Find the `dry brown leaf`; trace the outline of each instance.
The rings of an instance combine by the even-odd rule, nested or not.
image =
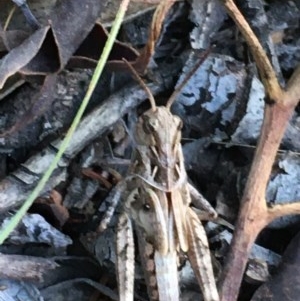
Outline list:
[[[60,228],[66,223],[70,216],[69,217],[69,212],[67,208],[66,207],[62,205],[63,198],[62,196],[57,190],[53,189],[50,194],[50,198],[43,198],[41,197],[36,200],[33,206],[33,211],[36,212],[40,213],[47,216],[52,222],[53,226]]]
[[[153,16],[152,22],[150,30],[150,34],[146,45],[141,52],[140,56],[134,64],[135,69],[139,71],[140,72],[144,72],[154,52],[155,48],[155,46],[159,38],[164,20],[169,10],[176,1],[177,0],[163,0],[165,1],[161,1],[156,10]]]
[[[100,23],[95,23],[102,8],[103,3],[95,0],[88,0],[84,3],[80,1],[65,0],[63,1],[58,1],[50,16],[50,25],[44,27],[36,31],[30,36],[25,38],[23,32],[17,31],[9,31],[8,33],[0,29],[0,45],[3,50],[9,51],[2,59],[2,63],[0,66],[0,97],[4,97],[14,89],[20,85],[19,77],[29,76],[31,80],[34,78],[38,80],[45,78],[40,93],[36,96],[36,100],[30,110],[20,117],[18,121],[0,134],[1,137],[6,137],[13,134],[22,129],[43,114],[53,102],[53,92],[56,87],[56,74],[66,67],[88,68],[95,67],[105,45],[107,38],[107,32]],[[109,60],[115,62],[118,68],[118,61],[124,57],[131,62],[135,61],[139,53],[129,46],[122,43],[116,42],[111,53]],[[17,86],[15,81],[11,81],[12,76],[17,76]],[[8,78],[11,82],[8,86]]]

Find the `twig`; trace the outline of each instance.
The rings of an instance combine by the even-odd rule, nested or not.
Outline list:
[[[263,123],[260,137],[241,202],[241,206],[232,242],[219,285],[220,289],[220,297],[222,301],[235,301],[238,295],[239,289],[251,247],[260,231],[270,222],[275,218],[284,215],[298,213],[300,207],[299,203],[283,205],[268,209],[265,200],[265,194],[273,163],[281,141],[289,120],[300,97],[300,73],[299,68],[296,69],[287,86],[286,92],[280,87],[274,71],[263,49],[251,29],[238,10],[232,0],[223,0],[228,11],[245,37],[254,57],[263,80],[267,95],[271,101],[266,103]]]
[[[269,223],[273,221],[275,219],[286,215],[299,214],[300,214],[300,199],[299,201],[291,203],[285,204],[276,205],[268,209],[267,215],[268,213],[268,218],[267,223]]]
[[[266,90],[267,96],[273,101],[281,101],[282,97],[281,95],[283,92],[280,86],[274,70],[266,54],[259,41],[255,35],[247,22],[236,6],[232,0],[223,0],[225,6],[229,14],[233,19],[246,40],[249,47],[255,60],[261,76],[264,85]]]

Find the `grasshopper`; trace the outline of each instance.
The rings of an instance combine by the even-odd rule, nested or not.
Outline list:
[[[182,124],[181,119],[170,112],[170,108],[178,92],[205,59],[203,58],[174,92],[165,106],[156,106],[154,98],[150,91],[132,67],[128,65],[135,77],[148,93],[151,109],[142,114],[136,125],[135,132],[136,144],[128,177],[119,182],[109,197],[112,204],[100,226],[101,230],[105,229],[120,199],[124,200],[123,211],[120,215],[117,228],[117,259],[116,263],[120,301],[133,301],[134,273],[134,240],[133,229],[136,230],[140,255],[145,276],[149,296],[152,301],[158,300],[165,301],[178,301],[180,294],[178,280],[177,261],[178,253],[183,252],[187,254],[203,294],[204,301],[218,301],[219,299],[214,277],[207,238],[203,227],[197,215],[191,207],[191,203],[207,211],[211,216],[216,217],[216,212],[198,191],[188,182],[180,140]]]

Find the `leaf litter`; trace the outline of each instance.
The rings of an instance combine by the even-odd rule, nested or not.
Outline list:
[[[203,50],[213,43],[215,47],[208,58],[182,90],[173,109],[184,120],[183,139],[187,170],[192,181],[217,208],[224,219],[233,223],[238,210],[237,206],[254,151],[263,115],[264,91],[255,71],[244,50],[244,44],[218,1],[193,1],[191,6],[176,2],[170,15],[164,14],[157,22],[161,22],[166,18],[159,44],[153,48],[157,38],[152,38],[148,45],[142,45],[127,35],[128,24],[147,41],[154,4],[139,4],[143,13],[131,12],[112,54],[104,80],[99,86],[92,100],[89,110],[58,169],[45,189],[42,198],[49,201],[55,190],[62,198],[62,205],[70,214],[53,228],[48,214],[41,210],[27,215],[20,227],[0,249],[2,253],[18,255],[26,263],[26,256],[30,255],[29,264],[36,264],[41,259],[41,273],[45,276],[56,263],[53,256],[67,254],[70,258],[69,265],[76,267],[76,260],[71,256],[72,252],[86,256],[80,249],[83,243],[100,265],[94,263],[98,278],[80,274],[74,267],[73,277],[61,270],[53,274],[62,284],[43,287],[43,282],[31,286],[24,283],[20,273],[19,281],[10,280],[4,284],[7,288],[0,297],[4,300],[17,300],[16,288],[27,291],[24,300],[52,300],[53,292],[71,301],[92,294],[99,278],[101,285],[115,290],[116,285],[114,271],[114,224],[96,240],[91,234],[96,228],[105,207],[104,201],[109,189],[91,175],[99,174],[110,184],[116,183],[116,172],[124,176],[127,166],[113,163],[129,160],[133,140],[122,133],[119,140],[111,139],[114,130],[130,133],[129,114],[140,114],[146,108],[142,103],[146,96],[137,85],[128,86],[128,74],[124,74],[122,56],[143,71],[149,63],[152,69],[146,76],[153,81],[151,86],[161,102],[198,59],[194,52]],[[120,1],[90,1],[88,6],[76,1],[52,1],[46,9],[42,4],[28,1],[28,5],[41,25],[40,29],[32,30],[20,12],[13,17],[7,29],[2,28],[7,16],[1,13],[0,55],[1,111],[6,113],[1,118],[1,166],[6,166],[0,186],[0,209],[3,222],[7,216],[7,211],[21,204],[51,160],[56,150],[86,87],[93,68],[106,40],[106,28]],[[270,55],[285,72],[289,72],[298,60],[297,32],[299,26],[293,10],[299,9],[296,2],[290,1],[285,8],[286,14],[278,18],[283,5],[279,0],[264,5],[259,0],[257,6],[252,7],[257,16],[244,9],[250,23],[262,36],[260,20],[270,20],[271,32],[282,33],[280,42],[267,38]],[[269,270],[271,281],[284,281],[277,285],[267,284],[268,293],[279,296],[290,282],[277,279],[273,272],[286,245],[298,229],[299,217],[292,217],[272,223],[269,230],[262,233],[256,245],[263,242],[260,250],[253,250],[249,264],[254,270],[243,281],[251,283],[250,293],[244,291],[245,301],[257,287],[257,274],[262,266]],[[299,112],[295,111],[281,148],[295,153],[279,153],[268,189],[267,198],[270,203],[299,200],[298,165]],[[224,226],[217,225],[212,227],[210,238],[216,257],[222,262],[228,247],[223,238]],[[188,289],[183,295],[199,296],[193,280],[186,280],[184,270],[189,268],[187,263],[182,263],[183,282]],[[142,272],[137,269],[138,293],[144,298]],[[296,272],[283,267],[278,273],[288,279]],[[117,130],[115,123],[122,118],[124,128]],[[99,146],[104,140],[109,141],[99,152]],[[106,5],[112,9],[106,13],[102,8]],[[79,289],[77,284],[85,281],[86,285]],[[7,121],[7,113],[16,117]],[[87,146],[92,146],[87,160]],[[84,173],[82,168],[90,168],[90,173]],[[26,245],[30,245],[26,253],[22,253]],[[190,43],[182,39],[189,35]],[[73,242],[71,251],[66,248]],[[169,52],[176,45],[176,52]],[[297,267],[297,256],[293,256]],[[274,246],[274,238],[279,242]],[[267,265],[257,265],[260,261]]]

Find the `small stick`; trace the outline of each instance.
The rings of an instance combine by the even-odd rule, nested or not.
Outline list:
[[[170,97],[166,105],[166,109],[167,107],[169,110],[178,94],[190,79],[193,75],[206,59],[211,51],[212,47],[211,47],[206,50],[205,51],[202,56],[198,63],[193,67],[185,78],[182,82],[174,91]]]
[[[281,216],[289,214],[296,214],[300,212],[300,204],[296,203],[292,203],[268,208],[265,199],[265,193],[276,155],[286,128],[300,97],[300,68],[297,68],[284,89],[281,88],[277,79],[274,71],[262,47],[246,21],[244,19],[232,0],[223,0],[225,6],[244,36],[251,50],[264,84],[266,95],[274,102],[265,104],[263,123],[260,136],[255,154],[241,201],[239,214],[235,226],[235,230],[232,242],[225,263],[219,283],[221,301],[233,301],[237,300],[244,271],[246,267],[248,256],[252,246],[257,236],[260,232],[268,223]]]

